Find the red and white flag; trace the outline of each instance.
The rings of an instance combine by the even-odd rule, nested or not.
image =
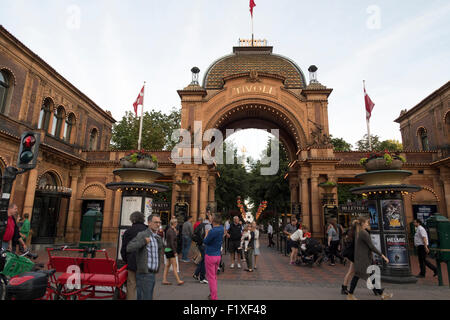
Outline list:
[[[370,98],[366,92],[365,85],[364,86],[364,96],[365,102],[366,114],[366,118],[368,121],[371,117],[371,113],[375,105]]]
[[[139,105],[143,105],[144,101],[144,91],[145,85],[144,85],[136,100],[133,104],[134,110],[136,114],[136,116],[138,115],[138,111],[137,110]]]
[[[255,0],[250,0],[250,12],[253,19],[253,9],[256,5],[254,1]]]

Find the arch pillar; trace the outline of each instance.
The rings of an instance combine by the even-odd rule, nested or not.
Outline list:
[[[191,174],[193,184],[191,187],[191,204],[190,208],[191,212],[191,216],[193,217],[194,221],[197,221],[198,217],[198,173],[195,172]]]
[[[78,184],[80,175],[80,171],[72,171],[71,173],[70,171],[72,193],[69,205],[69,208],[67,222],[67,230],[66,237],[67,241],[71,242],[75,241],[75,234],[77,230],[74,226],[75,216],[75,209],[78,196]]]
[[[208,196],[208,178],[206,174],[204,174],[200,176],[200,214],[206,213],[207,204]]]
[[[321,233],[322,228],[321,226],[322,218],[321,220],[321,215],[323,215],[320,204],[319,200],[318,177],[318,176],[319,175],[315,174],[311,176],[311,192],[312,214],[312,225],[310,226],[312,231],[312,236],[316,238],[322,238],[323,236]]]

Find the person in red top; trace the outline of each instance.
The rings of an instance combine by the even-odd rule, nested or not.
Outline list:
[[[15,226],[16,224],[14,219],[14,215],[16,215],[18,211],[18,208],[16,204],[10,204],[8,208],[7,215],[8,213],[8,219],[6,228],[2,241],[2,248],[6,250],[12,251],[12,244],[14,236],[15,230]]]
[[[201,215],[198,219],[198,221],[194,224],[193,229],[195,232],[196,227],[200,225],[202,222],[203,224],[203,218]]]

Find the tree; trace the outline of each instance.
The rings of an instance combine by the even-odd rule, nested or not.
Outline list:
[[[342,138],[334,138],[332,137],[334,136],[330,135],[331,140],[331,144],[333,145],[335,151],[351,151],[353,145],[347,142]]]
[[[398,140],[386,140],[382,142],[381,141],[380,147],[381,149],[379,150],[387,150],[392,152],[401,151],[403,150],[402,142],[401,144]]]
[[[387,150],[392,152],[401,151],[403,148],[402,144],[397,140],[390,139],[382,141],[380,141],[380,138],[376,135],[371,135],[372,149],[372,150],[369,149],[368,135],[366,134],[363,138],[356,143],[358,151],[382,151]]]
[[[224,213],[238,210],[237,205],[237,197],[240,196],[243,201],[248,198],[249,190],[249,176],[244,166],[238,161],[237,163],[229,164],[226,163],[217,165],[217,169],[221,177],[216,182],[216,193],[217,210],[220,211],[224,210]],[[223,144],[223,150],[224,154],[223,158],[225,162],[227,146],[232,151],[237,159],[237,147],[230,142]]]
[[[380,146],[381,143],[380,140],[379,136],[375,135],[371,135],[371,139],[372,149],[370,149],[369,145],[368,136],[369,135],[365,134],[362,139],[356,142],[357,150],[360,151],[368,151],[366,152],[373,151],[381,151]]]
[[[161,111],[144,112],[142,138],[142,149],[151,150],[172,150],[177,143],[171,140],[172,133],[175,129],[179,129],[181,125],[181,112],[173,108],[169,114],[162,113]],[[126,112],[124,117],[117,123],[113,125],[112,131],[111,148],[118,150],[132,150],[137,149],[138,145],[139,131],[139,124],[140,118],[135,116],[134,112]]]

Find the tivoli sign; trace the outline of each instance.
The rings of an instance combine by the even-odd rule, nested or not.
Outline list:
[[[258,85],[244,85],[237,87],[232,87],[231,90],[231,96],[236,96],[244,94],[255,93],[266,94],[271,95],[275,95],[276,92],[273,86],[263,85]]]

